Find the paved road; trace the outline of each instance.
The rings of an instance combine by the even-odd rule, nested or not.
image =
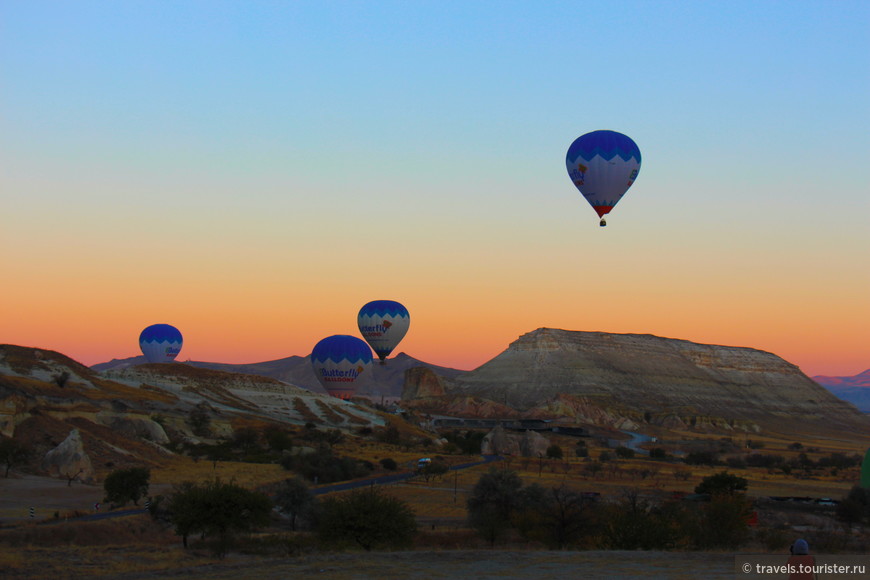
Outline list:
[[[412,472],[404,472],[389,475],[347,482],[343,482],[319,487],[311,489],[312,494],[317,496],[335,492],[343,491],[377,485],[385,485],[407,480],[415,477],[416,473]],[[73,518],[43,521],[42,523],[59,523],[65,521],[90,521],[144,514],[147,510],[143,507],[131,509],[99,512]],[[503,457],[496,455],[483,455],[481,461],[465,463],[449,467],[451,471],[461,470],[500,460]]]
[[[349,482],[343,482],[335,484],[322,486],[311,490],[312,494],[316,496],[336,492],[376,485],[384,485],[407,480],[416,476],[415,472],[406,472]],[[483,455],[483,461],[465,463],[449,467],[449,470],[453,471],[465,469],[500,460],[503,457],[496,455]]]
[[[625,443],[625,446],[633,450],[642,455],[649,455],[649,451],[640,447],[640,445],[653,441],[653,437],[639,433],[623,430],[622,432],[632,437],[632,439]]]

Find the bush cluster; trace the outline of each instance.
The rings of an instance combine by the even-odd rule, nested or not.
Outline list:
[[[642,497],[637,491],[627,491],[618,501],[606,503],[597,501],[597,496],[581,493],[564,486],[545,488],[536,484],[524,487],[516,472],[494,468],[477,482],[467,502],[470,526],[492,545],[514,534],[526,540],[539,542],[551,548],[582,547],[628,550],[642,549],[646,550],[684,548],[712,549],[721,548],[734,549],[748,539],[750,505],[740,491],[745,489],[745,480],[724,473],[706,478],[700,487],[713,494],[708,502],[694,502],[674,500],[658,501]]]
[[[311,453],[292,455],[287,455],[281,459],[281,464],[285,469],[293,471],[310,481],[320,483],[328,483],[358,478],[370,474],[374,467],[369,463],[350,458],[336,456],[330,449],[322,448]]]

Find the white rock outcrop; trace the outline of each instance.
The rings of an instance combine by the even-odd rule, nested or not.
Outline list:
[[[46,454],[40,467],[53,477],[74,478],[86,483],[94,482],[94,470],[90,459],[85,451],[82,439],[78,429],[73,429],[64,441]]]

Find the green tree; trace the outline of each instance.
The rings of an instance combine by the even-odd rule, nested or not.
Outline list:
[[[105,502],[121,506],[125,505],[128,501],[132,501],[134,505],[138,505],[138,500],[147,495],[149,487],[150,469],[139,467],[133,467],[113,471],[104,479]]]
[[[870,489],[864,488],[860,486],[854,486],[846,496],[842,498],[837,506],[836,511],[837,517],[851,528],[852,524],[860,524],[865,521],[870,521]]]
[[[671,513],[669,519],[677,524],[688,545],[696,549],[706,550],[713,549],[736,549],[749,538],[749,518],[751,514],[751,503],[741,494],[716,493],[709,502],[680,502],[680,513]]]
[[[200,533],[207,537],[214,537],[216,541],[214,553],[221,558],[226,555],[236,534],[249,531],[268,524],[272,505],[268,497],[261,493],[248,490],[233,483],[223,483],[219,478],[200,484],[186,482],[176,487],[167,507],[168,513],[177,534],[182,536],[184,546],[187,547],[187,536],[193,533]]]
[[[419,471],[419,473],[427,483],[431,479],[437,479],[441,477],[449,471],[448,465],[442,461],[436,459],[425,464]]]
[[[194,434],[203,437],[210,435],[210,429],[211,419],[207,409],[201,404],[191,409],[188,416],[188,421]]]
[[[328,498],[323,503],[318,523],[318,534],[323,542],[342,544],[355,543],[367,551],[377,548],[406,547],[410,545],[416,530],[416,518],[414,512],[405,502],[384,493],[378,488],[356,490],[345,496]]]
[[[574,542],[584,533],[587,523],[587,513],[589,509],[589,502],[584,499],[580,493],[563,485],[546,489],[535,483],[522,489],[520,493],[520,506],[513,520],[522,535],[529,539],[541,541],[551,548],[562,549]]]
[[[299,476],[294,478],[285,480],[277,492],[274,502],[281,512],[287,515],[290,519],[291,525],[291,529],[295,531],[296,527],[297,518],[306,516],[312,509],[316,500],[305,483]]]
[[[554,444],[547,447],[546,454],[547,458],[554,459],[563,459],[563,452],[560,446]]]
[[[383,458],[379,462],[384,469],[391,471],[397,471],[398,465],[394,459],[390,458]]]
[[[274,426],[269,426],[264,433],[264,437],[270,449],[277,451],[291,450],[293,446],[293,442],[291,433],[284,429]]]
[[[662,448],[657,447],[651,449],[649,453],[650,459],[666,459],[668,455],[667,454],[666,450]]]
[[[635,454],[634,450],[628,447],[620,446],[615,449],[615,454],[620,458],[625,459],[629,459],[634,458]]]
[[[481,476],[475,485],[467,502],[467,508],[469,524],[488,540],[492,546],[510,526],[512,516],[520,503],[520,491],[522,487],[522,483],[517,473],[513,471],[491,468],[489,472]]]
[[[285,469],[294,471],[302,475],[305,479],[319,483],[325,483],[348,480],[367,475],[371,470],[365,463],[349,457],[337,457],[326,447],[316,450],[315,452],[295,455],[288,455],[281,459],[280,463]]]
[[[15,467],[25,464],[30,458],[33,452],[30,448],[19,441],[14,439],[0,436],[0,460],[5,466],[5,477],[8,478],[10,470]]]
[[[257,448],[260,436],[258,432],[253,427],[244,427],[235,431],[233,435],[233,442],[235,446],[242,449],[245,453],[249,453]]]
[[[709,494],[712,496],[720,494],[732,495],[739,492],[746,492],[748,485],[746,479],[724,471],[713,475],[705,477],[695,489],[695,493],[700,494]]]
[[[624,490],[619,501],[607,507],[604,516],[604,524],[601,535],[604,546],[610,549],[625,550],[634,550],[639,549],[648,550],[669,548],[674,541],[674,537],[669,526],[659,517],[654,505],[649,501],[641,497],[636,490]]]

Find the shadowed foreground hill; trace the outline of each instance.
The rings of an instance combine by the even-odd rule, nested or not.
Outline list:
[[[542,328],[521,336],[497,357],[473,371],[443,381],[443,396],[416,397],[407,403],[435,412],[448,403],[457,414],[456,399],[473,400],[479,410],[482,400],[503,411],[505,406],[515,410],[518,416],[548,419],[566,419],[630,428],[646,422],[672,428],[703,427],[722,429],[793,431],[809,424],[815,429],[841,432],[870,429],[870,420],[851,405],[839,399],[802,373],[796,366],[771,353],[748,348],[708,345],[647,335],[571,331]],[[406,394],[417,393],[416,384],[406,384]]]

